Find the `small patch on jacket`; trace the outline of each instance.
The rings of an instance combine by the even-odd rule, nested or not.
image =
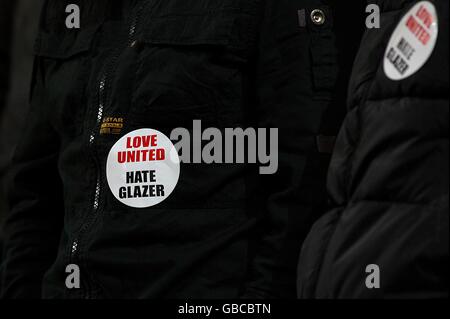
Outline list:
[[[124,124],[124,119],[122,118],[112,117],[108,117],[103,119],[100,130],[100,134],[103,135],[109,135],[107,134],[117,135],[121,134]]]

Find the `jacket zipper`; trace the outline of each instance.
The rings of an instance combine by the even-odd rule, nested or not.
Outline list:
[[[113,69],[120,55],[120,50],[117,49],[99,82],[98,89],[98,105],[96,122],[89,136],[89,144],[97,169],[96,182],[92,206],[92,213],[81,228],[78,234],[73,241],[71,246],[70,259],[71,264],[76,263],[79,259],[79,255],[80,241],[85,232],[89,229],[95,220],[100,206],[100,198],[102,191],[100,168],[99,162],[96,155],[95,144],[96,140],[103,116],[104,110],[106,103],[106,92],[109,76],[113,73]],[[134,16],[129,28],[127,46],[133,46],[135,42],[134,39],[135,34],[140,18],[141,13],[144,7],[144,4],[140,4],[138,9]],[[90,299],[92,289],[88,280],[83,280],[85,288],[82,288],[82,294],[85,299]]]

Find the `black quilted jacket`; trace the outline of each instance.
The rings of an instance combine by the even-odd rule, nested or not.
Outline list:
[[[435,7],[436,14],[431,21],[423,10],[418,14],[422,2],[409,0],[374,0],[381,8],[381,28],[367,30],[355,63],[349,91],[349,111],[339,136],[329,172],[328,183],[331,210],[315,224],[304,245],[299,266],[298,287],[299,297],[306,298],[431,298],[448,296],[449,218],[449,59],[449,2],[445,0],[434,0],[425,3]],[[401,57],[413,71],[413,57],[408,57],[411,52],[406,45],[397,46],[405,50],[398,57],[390,56],[388,42],[404,16],[411,19],[409,25],[418,39],[427,45],[433,44],[429,38],[431,22],[438,24],[437,42],[427,61],[411,75],[402,79],[393,79],[386,74],[384,64],[393,62],[399,71],[406,72]],[[413,55],[425,49],[416,41]],[[396,47],[403,38],[397,38]]]

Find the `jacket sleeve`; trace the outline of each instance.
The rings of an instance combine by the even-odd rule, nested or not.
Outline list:
[[[330,102],[337,75],[337,65],[332,27],[332,18],[330,9],[319,0],[266,0],[262,22],[260,26],[259,53],[257,70],[258,122],[259,127],[278,128],[278,171],[272,175],[261,175],[259,184],[265,187],[261,190],[262,234],[254,247],[249,277],[244,294],[244,298],[295,298],[296,267],[301,245],[326,198],[326,166],[320,164],[321,160],[316,143],[323,115]],[[317,13],[324,23],[314,24],[311,19],[311,13],[316,9],[320,9]]]
[[[40,298],[43,275],[50,267],[56,258],[57,249],[62,228],[63,214],[63,198],[61,182],[57,170],[57,163],[59,148],[59,144],[56,133],[51,127],[49,117],[46,111],[49,107],[46,94],[42,61],[36,59],[34,69],[30,109],[25,121],[24,129],[14,155],[10,171],[9,186],[9,204],[10,210],[4,226],[5,240],[4,262],[2,266],[2,298]]]

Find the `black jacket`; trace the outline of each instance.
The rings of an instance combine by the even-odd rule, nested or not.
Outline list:
[[[381,28],[367,30],[355,63],[349,91],[349,111],[337,141],[328,176],[328,189],[332,209],[315,224],[303,246],[298,272],[298,293],[301,298],[420,298],[448,297],[449,217],[449,177],[448,173],[449,147],[449,43],[448,39],[449,17],[449,2],[445,0],[430,1],[436,8],[439,33],[435,47],[426,63],[412,75],[400,80],[394,80],[385,73],[384,63],[396,62],[400,70],[404,70],[399,58],[393,58],[387,49],[391,36],[403,17],[419,19],[410,11],[419,1],[375,0],[381,9]],[[377,283],[378,272],[380,288],[373,288],[372,284]],[[419,53],[421,44],[413,48]],[[408,53],[401,57],[408,62]]]
[[[211,298],[236,297],[291,297],[295,295],[295,269],[300,246],[315,217],[315,204],[322,202],[323,187],[318,175],[316,141],[323,113],[329,103],[336,75],[332,18],[329,8],[317,0],[162,0],[109,2],[105,0],[85,1],[47,0],[37,43],[31,109],[21,141],[14,158],[14,169],[10,196],[12,209],[5,227],[7,235],[3,297],[40,297],[42,288],[46,298],[113,297],[137,298],[158,297]],[[279,171],[273,176],[259,176],[255,167],[247,165],[230,165],[182,164],[180,179],[174,193],[163,203],[148,209],[133,209],[122,204],[110,193],[105,176],[108,151],[121,136],[136,129],[153,128],[167,134],[175,127],[191,128],[193,119],[201,119],[203,127],[279,127]],[[82,11],[81,30],[64,28],[65,8],[68,3],[78,3]],[[82,289],[68,290],[65,285],[67,264],[77,264],[81,269]],[[123,118],[124,127],[119,135],[99,133],[102,118]],[[325,13],[325,23],[313,24],[309,14],[318,7]]]

